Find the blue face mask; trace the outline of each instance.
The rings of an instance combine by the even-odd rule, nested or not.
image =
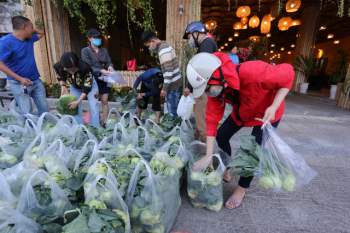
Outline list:
[[[93,45],[97,47],[100,47],[102,44],[102,40],[99,38],[93,38],[91,42],[92,44]]]

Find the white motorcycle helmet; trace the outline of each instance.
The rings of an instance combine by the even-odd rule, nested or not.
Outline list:
[[[208,53],[200,53],[196,55],[189,61],[186,71],[187,77],[187,78],[189,82],[193,88],[193,96],[196,98],[200,97],[204,92],[206,88],[208,82],[210,78],[216,69],[218,69],[222,64],[221,60],[219,58],[212,54]]]

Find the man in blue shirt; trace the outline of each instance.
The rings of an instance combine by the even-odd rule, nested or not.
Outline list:
[[[164,78],[163,80],[162,72],[157,68],[151,68],[146,71],[138,77],[134,83],[134,89],[136,90],[141,82],[141,88],[140,92],[137,97],[137,114],[140,119],[143,110],[147,109],[148,102],[150,97],[154,98],[152,104],[152,109],[156,114],[156,123],[159,123],[160,119],[161,105],[161,99],[160,94],[162,89]]]
[[[40,79],[40,75],[37,68],[34,53],[34,43],[44,36],[42,33],[34,29],[32,22],[28,19],[22,16],[16,16],[12,18],[13,33],[5,36],[0,39],[0,70],[6,74],[9,84],[10,90],[14,96],[20,112],[22,114],[26,114],[31,112],[31,104],[30,97],[32,97],[40,115],[48,110],[44,85]]]

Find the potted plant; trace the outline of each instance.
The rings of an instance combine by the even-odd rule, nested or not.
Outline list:
[[[300,93],[305,94],[306,94],[309,86],[309,82],[308,81],[311,75],[313,75],[315,71],[316,67],[316,60],[313,55],[306,56],[302,55],[298,55],[300,56],[297,56],[295,61],[294,63],[294,67],[296,71],[298,71],[303,74],[305,78],[303,83],[300,86]]]
[[[337,58],[335,61],[335,66],[337,66],[337,68],[335,72],[331,75],[330,82],[331,87],[330,90],[330,99],[335,99],[337,94],[337,91],[338,83],[340,83],[344,81],[346,76],[348,64],[348,59],[349,55],[348,54],[345,50],[341,49],[337,50]]]

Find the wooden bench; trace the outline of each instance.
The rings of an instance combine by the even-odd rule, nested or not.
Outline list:
[[[4,100],[8,100],[12,101],[14,98],[14,96],[8,91],[0,91],[0,103],[2,107],[5,107],[5,105],[3,101]]]

